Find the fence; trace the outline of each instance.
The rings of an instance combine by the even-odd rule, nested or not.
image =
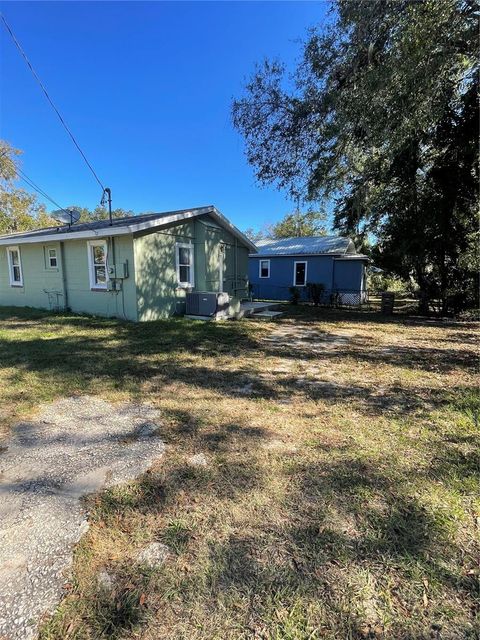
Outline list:
[[[368,304],[368,290],[340,289],[325,289],[319,293],[317,303],[322,306],[339,307],[357,307]],[[261,283],[251,284],[251,294],[253,299],[262,300],[291,301],[292,297],[291,287]],[[308,287],[296,287],[299,296],[298,300],[302,302],[312,302],[310,295],[310,291]]]
[[[382,305],[382,295],[385,291],[367,290],[335,289],[325,289],[321,294],[318,301],[318,305],[326,307],[360,308],[380,312]],[[274,285],[262,282],[250,285],[250,296],[257,300],[292,301],[292,294],[291,287]],[[395,292],[391,313],[407,315],[419,313],[420,302],[419,297],[410,292]],[[296,287],[299,294],[298,302],[313,303],[308,287]],[[440,301],[431,300],[430,304],[432,313],[438,312],[440,308]]]

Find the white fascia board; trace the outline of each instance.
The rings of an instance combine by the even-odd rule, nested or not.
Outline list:
[[[107,237],[119,235],[127,235],[131,233],[130,228],[126,226],[125,227],[105,228],[94,230],[94,229],[76,232],[55,232],[43,235],[22,237],[13,235],[0,238],[0,246],[13,244],[25,244],[44,243],[69,240],[84,239],[91,239]]]
[[[19,236],[13,235],[0,238],[0,245],[42,243],[56,241],[62,241],[80,239],[91,239],[108,237],[120,235],[127,235],[156,228],[160,228],[176,222],[212,212],[212,207],[206,207],[202,209],[194,211],[189,211],[159,218],[141,223],[122,226],[103,227],[96,229],[92,229],[81,231],[65,231],[53,232],[49,234],[34,236]]]
[[[178,222],[200,216],[200,215],[211,214],[213,211],[213,207],[205,207],[205,208],[184,212],[169,216],[165,216],[157,219],[137,224],[132,224],[128,226],[130,233],[134,233],[167,226],[173,223]]]
[[[220,213],[215,207],[211,206],[179,213],[136,224],[132,223],[122,226],[103,227],[91,230],[64,232],[60,231],[49,234],[34,236],[19,236],[13,235],[0,238],[0,245],[46,243],[56,241],[63,241],[79,239],[91,239],[133,234],[165,227],[177,222],[208,214],[212,216],[216,221],[244,243],[251,251],[256,251],[255,245]]]
[[[250,249],[256,251],[255,245],[218,210],[213,206],[203,208],[163,217],[156,220],[149,221],[136,225],[130,225],[130,229],[132,233],[151,230],[171,225],[173,223],[208,214],[222,227],[228,230]]]
[[[253,242],[250,240],[236,227],[218,210],[214,206],[209,213],[215,219],[224,227],[245,244],[251,251],[256,252],[257,249]]]
[[[208,214],[222,227],[229,231],[246,245],[251,250],[257,251],[255,245],[219,211],[213,206],[203,208],[163,217],[156,220],[146,222],[136,225],[130,225],[130,230],[132,233],[151,230],[168,226],[174,223]]]

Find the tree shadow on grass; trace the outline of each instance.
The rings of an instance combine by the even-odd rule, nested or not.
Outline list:
[[[181,603],[187,610],[215,605],[216,601],[237,603],[226,615],[235,617],[237,628],[247,625],[253,634],[264,630],[266,637],[281,637],[289,624],[295,638],[303,628],[308,638],[316,627],[332,631],[330,637],[366,638],[364,625],[377,622],[363,607],[361,587],[354,580],[369,570],[377,583],[375,598],[392,579],[397,585],[395,592],[408,610],[415,611],[425,578],[437,585],[438,593],[453,592],[465,602],[474,602],[474,580],[464,576],[445,560],[462,555],[450,538],[445,524],[422,505],[416,493],[408,489],[408,484],[421,479],[423,471],[404,473],[384,459],[366,461],[357,459],[351,445],[333,450],[342,457],[320,462],[290,460],[283,468],[288,479],[286,495],[281,498],[282,517],[278,520],[268,510],[244,527],[235,527],[226,538],[208,543],[208,566],[195,567],[195,537],[187,526],[159,527],[155,534],[159,540],[168,541],[177,554],[191,553],[188,578],[178,576],[173,587],[169,575],[161,569],[148,573],[132,561],[112,562],[108,569],[118,577],[115,590],[107,596],[93,589],[82,593],[86,608],[79,617],[98,638],[119,638],[130,631],[137,633],[148,624],[153,611],[141,601],[141,594],[181,588]],[[197,467],[179,462],[165,468],[161,465],[127,487],[115,487],[90,501],[91,521],[94,527],[110,527],[130,533],[133,520],[158,515],[162,519],[180,503],[199,504],[208,499],[237,504],[259,488],[265,490],[265,470],[254,456],[270,432],[250,427],[247,419],[233,423],[224,421],[217,427],[199,422],[187,409],[173,415],[178,426],[174,437],[184,438],[190,448],[216,451],[219,442],[221,455],[237,451],[239,441],[250,446],[252,456],[246,462],[229,459],[217,466]],[[437,620],[435,610],[417,617],[409,612],[409,636],[403,635],[402,620],[391,622],[389,638],[417,638]],[[62,629],[60,612],[47,627]],[[197,425],[184,434],[179,424],[183,422]],[[440,478],[448,474],[448,468],[438,471]],[[41,638],[62,637],[61,633]]]
[[[299,328],[293,326],[291,330],[292,337],[287,336],[281,340],[274,341],[270,339],[268,346],[264,344],[263,349],[266,354],[292,360],[301,359],[310,362],[318,360],[333,363],[350,359],[359,364],[378,364],[406,369],[440,372],[449,372],[456,368],[474,372],[477,366],[476,354],[472,351],[449,348],[411,346],[403,344],[377,345],[375,338],[353,336],[349,338],[339,334],[316,331],[309,336],[293,339]],[[341,343],[335,345],[340,339]]]
[[[267,510],[257,522],[252,522],[248,532],[234,531],[228,539],[210,547],[209,593],[214,601],[221,589],[245,594],[248,614],[259,628],[275,629],[275,597],[281,592],[288,606],[293,606],[298,595],[310,603],[319,598],[336,626],[337,637],[360,637],[364,615],[356,608],[348,575],[367,567],[381,583],[383,573],[400,577],[408,587],[402,596],[414,610],[413,598],[421,598],[422,588],[411,577],[417,569],[441,586],[441,590],[455,589],[465,602],[470,602],[472,585],[439,560],[452,555],[461,558],[461,553],[449,539],[445,523],[425,508],[407,483],[415,478],[384,472],[390,461],[378,460],[379,464],[358,462],[354,450],[336,447],[331,454],[342,453],[342,460],[285,466],[290,488],[282,505],[282,522],[276,521]],[[275,402],[291,394],[295,376],[289,375],[258,380],[244,363],[232,370],[212,369],[207,365],[176,356],[190,354],[222,355],[240,353],[254,359],[273,355],[295,360],[299,351],[266,346],[238,324],[220,326],[192,324],[178,321],[130,325],[113,321],[52,318],[51,328],[59,325],[79,328],[79,335],[4,341],[1,346],[2,365],[26,372],[35,372],[58,384],[56,392],[63,395],[81,387],[83,393],[94,392],[106,384],[140,393],[144,381],[172,382],[226,397],[260,398]],[[186,445],[223,455],[234,453],[239,443],[252,449],[247,463],[233,459],[212,469],[178,463],[145,476],[129,490],[109,490],[92,508],[92,521],[98,525],[129,528],[131,517],[162,514],[181,500],[201,501],[209,498],[236,504],[256,490],[265,488],[265,470],[255,459],[255,453],[269,432],[252,426],[248,416],[235,422],[222,420],[219,426],[207,425],[188,405],[165,416],[174,422],[173,438],[184,439]],[[114,598],[96,600],[95,591],[88,595],[88,626],[100,637],[121,637],[122,632],[145,625],[150,611],[140,604],[141,590],[148,588],[142,570],[132,562],[119,571],[123,577]],[[341,385],[301,387],[298,392],[314,400],[349,405],[360,396],[367,412],[418,410],[422,390],[409,388],[409,402],[403,402],[404,389],[390,384],[379,404],[371,385]],[[377,362],[368,352],[371,347],[368,343],[320,355],[331,363],[350,354],[361,362]],[[443,482],[460,463],[449,451],[444,461],[440,448],[429,472]],[[442,391],[432,392],[430,399],[439,406],[447,399]],[[392,364],[404,367],[405,353],[389,355]],[[258,393],[241,395],[237,390],[251,382]],[[470,478],[473,461],[460,466]],[[448,360],[449,353],[441,350],[435,357]],[[93,336],[80,336],[82,328],[88,327]],[[417,627],[408,637],[420,637],[417,621]],[[94,333],[99,329],[111,331],[108,336]],[[447,371],[449,364],[445,361],[440,370]],[[184,596],[196,600],[196,592]],[[402,637],[394,631],[390,637]]]
[[[395,313],[391,315],[385,315],[377,311],[364,309],[362,310],[320,307],[316,307],[309,305],[301,305],[295,306],[286,304],[282,309],[287,319],[303,321],[308,323],[315,322],[347,322],[364,324],[369,323],[381,325],[416,326],[429,328],[434,327],[449,329],[456,329],[460,328],[474,331],[478,329],[478,321],[460,321],[450,318],[427,317],[409,313]]]
[[[200,504],[207,499],[227,503],[237,503],[250,493],[264,487],[264,470],[253,458],[248,460],[229,460],[224,464],[200,466],[180,462],[166,466],[162,462],[134,482],[115,486],[97,495],[88,496],[85,501],[92,527],[104,530],[110,528],[129,536],[135,531],[138,538],[142,518],[159,517],[159,523],[164,522],[165,514],[175,510],[179,502],[186,500],[192,504]],[[162,569],[149,569],[136,563],[134,548],[130,557],[119,560],[113,557],[107,568],[109,573],[114,576],[113,588],[106,590],[91,578],[63,602],[57,613],[44,627],[40,638],[63,638],[73,610],[76,623],[80,622],[97,638],[121,638],[130,632],[137,633],[153,613],[141,596],[158,589],[158,580],[162,580]],[[168,544],[174,557],[188,547],[192,534],[188,526],[180,519],[172,521],[167,519],[167,524],[154,532],[150,530],[149,535]],[[261,433],[240,422],[223,424],[218,430],[224,452],[236,450],[239,440],[250,442],[253,450],[260,440]],[[190,445],[205,449],[211,443],[212,429],[200,425],[182,436],[181,429],[175,431],[175,438],[184,437]],[[179,420],[195,423],[195,417],[186,411],[174,416]]]
[[[0,343],[0,358],[2,365],[16,371],[12,376],[21,377],[26,372],[34,372],[46,377],[52,385],[54,380],[60,394],[68,393],[68,388],[78,388],[81,379],[82,391],[96,393],[99,380],[105,381],[113,388],[133,391],[144,382],[153,379],[178,381],[238,396],[246,391],[241,388],[252,383],[254,396],[266,398],[279,397],[275,384],[286,387],[291,382],[280,377],[268,380],[261,378],[252,371],[249,362],[241,364],[233,371],[201,365],[197,356],[213,357],[225,355],[235,358],[236,354],[248,360],[269,357],[282,358],[295,364],[300,358],[306,362],[336,363],[351,358],[357,364],[377,364],[445,373],[456,367],[471,371],[476,365],[476,357],[468,351],[398,345],[378,346],[373,339],[353,337],[338,347],[326,349],[321,346],[336,340],[335,334],[321,333],[317,342],[297,340],[294,346],[288,342],[278,344],[266,343],[248,329],[245,323],[204,323],[173,320],[139,324],[72,316],[49,316],[41,313],[39,317],[50,331],[60,328],[78,329],[78,334],[70,334],[44,339],[37,335],[16,338],[16,334]],[[346,388],[336,395],[351,395]],[[88,330],[87,336],[82,334],[83,328]],[[331,388],[326,395],[335,395]],[[356,317],[348,315],[349,321]]]
[[[450,401],[448,390],[390,384],[383,387],[362,382],[356,384],[322,379],[321,374],[301,376],[285,373],[257,372],[258,359],[273,355],[287,360],[297,361],[298,352],[283,348],[262,348],[252,339],[256,349],[242,353],[242,357],[233,368],[214,367],[194,358],[184,344],[180,350],[175,341],[157,344],[157,358],[145,360],[146,351],[136,343],[122,342],[116,334],[113,338],[85,338],[81,336],[65,336],[49,339],[9,340],[0,344],[0,359],[2,366],[11,370],[9,397],[20,402],[30,399],[21,383],[30,384],[28,374],[32,372],[41,377],[43,387],[55,396],[76,394],[97,394],[100,388],[124,391],[139,399],[145,390],[143,385],[161,388],[166,385],[178,383],[192,389],[203,389],[225,397],[279,401],[301,394],[312,400],[335,404],[342,403],[350,404],[353,398],[358,401],[358,410],[375,416],[387,411],[403,415],[416,412],[425,408],[439,407]],[[386,365],[394,359],[400,366],[402,362],[400,353],[385,361],[375,355],[367,355],[347,348],[319,356],[315,354],[308,355],[312,362],[322,359],[334,363],[350,356],[355,357],[357,362],[381,362]],[[436,355],[443,360],[441,365],[427,365],[442,370],[449,370],[452,359],[448,352]],[[190,339],[196,343],[197,348],[203,344],[196,333]],[[194,425],[184,421],[184,429],[193,429]],[[475,392],[475,387],[465,387],[465,391]],[[30,401],[36,401],[36,394],[32,394]],[[466,355],[462,361],[467,364]]]
[[[260,629],[267,619],[276,620],[275,612],[266,610],[265,603],[278,592],[287,592],[283,605],[293,608],[298,597],[313,605],[320,599],[322,604],[320,617],[312,621],[313,628],[319,628],[329,619],[339,637],[365,638],[365,627],[378,621],[363,610],[361,584],[355,584],[355,578],[369,570],[382,590],[382,579],[395,581],[398,585],[395,590],[409,609],[415,610],[426,579],[435,584],[440,593],[445,590],[473,605],[476,595],[475,577],[464,577],[461,567],[453,569],[454,561],[448,567],[444,559],[463,556],[461,550],[452,545],[448,530],[440,520],[423,506],[416,496],[402,491],[400,479],[387,476],[371,465],[348,458],[331,465],[303,464],[292,470],[292,489],[288,497],[289,513],[281,525],[267,523],[259,531],[248,536],[232,535],[228,541],[213,546],[211,550],[212,589],[244,593],[252,602],[250,615]],[[424,637],[423,633],[438,621],[434,613],[425,613],[413,620],[409,638]],[[401,623],[391,620],[390,637],[404,637]],[[442,595],[436,605],[442,608]],[[378,605],[383,599],[377,591]],[[375,495],[371,504],[367,497]]]

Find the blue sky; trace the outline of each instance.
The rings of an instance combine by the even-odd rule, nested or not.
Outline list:
[[[293,66],[301,51],[300,41],[309,27],[325,21],[327,2],[2,2],[1,9],[36,70],[104,184],[112,188],[113,206],[140,211],[163,211],[213,203],[241,229],[275,221],[294,207],[283,194],[273,188],[261,188],[255,181],[252,168],[246,163],[242,138],[231,126],[230,110],[232,98],[239,96],[256,63],[268,58],[279,58]],[[99,188],[54,114],[6,32],[0,24],[0,136],[24,151],[22,170],[63,206],[74,203],[94,209],[100,198]]]

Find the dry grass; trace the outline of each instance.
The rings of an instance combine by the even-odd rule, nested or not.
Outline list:
[[[478,395],[475,381],[476,345],[474,325],[401,319],[386,321],[374,314],[348,314],[292,308],[285,319],[277,323],[204,324],[177,320],[139,325],[5,309],[0,324],[0,400],[5,424],[34,409],[38,402],[73,393],[94,393],[110,399],[150,399],[161,409],[167,453],[157,466],[137,482],[89,499],[92,526],[76,551],[73,580],[57,613],[42,627],[41,640],[110,638],[156,640],[222,640],[256,638],[275,640],[374,638],[405,639],[478,637],[478,474],[479,466]],[[172,548],[171,557],[160,570],[141,570],[131,560],[146,541],[162,541]],[[102,590],[95,577],[105,569],[115,578],[114,592]],[[191,466],[188,459],[199,452],[209,459],[206,467]]]

